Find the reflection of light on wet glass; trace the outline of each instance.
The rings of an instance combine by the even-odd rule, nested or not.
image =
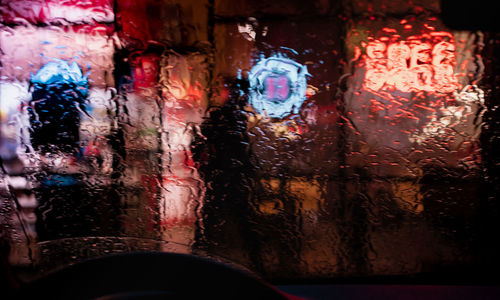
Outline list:
[[[157,55],[147,54],[145,55],[141,55],[136,57],[133,62],[134,66],[133,76],[134,80],[134,87],[135,91],[140,93],[146,96],[153,96],[156,92],[148,90],[157,85],[158,77],[158,63],[160,58]]]
[[[250,103],[257,112],[272,118],[280,118],[288,116],[290,114],[297,114],[299,110],[306,98],[307,84],[306,76],[310,76],[307,71],[307,67],[299,64],[292,60],[278,55],[270,57],[260,60],[251,70],[248,75],[250,83]]]
[[[2,1],[4,21],[23,25],[0,29],[0,58],[3,64],[0,95],[1,114],[6,114],[12,134],[9,144],[11,156],[7,162],[4,149],[1,149],[3,169],[9,174],[15,174],[16,184],[10,187],[15,204],[10,217],[15,233],[10,245],[9,261],[15,265],[21,265],[33,263],[40,253],[35,243],[43,238],[43,227],[54,220],[53,212],[73,199],[59,203],[57,199],[63,197],[60,191],[69,190],[83,183],[98,190],[102,188],[103,166],[108,164],[108,173],[111,166],[111,160],[107,135],[110,129],[110,122],[106,105],[111,97],[109,87],[114,85],[112,76],[114,47],[112,38],[113,26],[94,22],[111,22],[115,19],[111,3],[106,0],[81,2],[41,1],[7,1]],[[39,139],[41,144],[46,144],[48,150],[45,154],[33,148],[31,139],[40,133],[33,129],[30,110],[39,116],[43,113],[43,126],[50,129],[40,135],[48,137]],[[52,136],[64,137],[60,143],[46,142]],[[54,21],[59,25],[75,22],[74,26],[43,26]],[[35,231],[35,208],[42,214]],[[44,188],[51,189],[51,193],[40,197],[39,190]],[[68,143],[74,152],[68,154],[64,145]],[[89,203],[93,201],[82,194],[82,199]],[[55,219],[69,217],[64,214],[58,214]],[[3,129],[1,143],[6,141]],[[89,157],[95,158],[96,163],[90,163]],[[65,230],[57,225],[55,231]],[[77,64],[85,67],[83,73]],[[103,154],[107,154],[107,158],[102,161]],[[75,137],[70,142],[69,136]],[[81,174],[86,179],[81,181]]]
[[[0,82],[0,120],[5,121],[10,118],[16,115],[22,102],[29,98],[28,92],[28,86],[26,82]]]
[[[30,127],[29,122],[22,109],[23,105],[29,98],[27,82],[0,82],[0,158],[3,162],[10,161],[16,161],[27,147],[23,147],[23,141],[28,140],[28,130],[22,130]],[[20,160],[18,163],[3,163],[3,170],[9,173],[13,172],[18,173],[20,168],[24,165]]]
[[[31,183],[25,176],[15,176],[23,171],[25,164],[19,157],[24,150],[21,144],[23,138],[20,133],[22,128],[28,128],[29,123],[22,112],[23,103],[29,100],[28,82],[0,82],[0,159],[2,163],[2,173],[0,177],[0,189],[5,197],[0,204],[4,211],[0,216],[0,226],[8,228],[14,232],[24,234],[13,234],[9,247],[8,262],[14,265],[29,265],[32,261],[32,249],[37,236],[35,227],[36,217],[34,210],[38,204],[34,194],[28,192],[32,187]],[[10,201],[14,196],[16,201]]]
[[[34,83],[49,85],[52,84],[60,84],[64,83],[73,84],[80,86],[86,87],[88,83],[87,79],[82,73],[75,61],[70,65],[65,61],[60,60],[56,61],[49,62],[42,67],[36,74],[31,76],[31,82]]]
[[[434,136],[444,136],[448,133],[447,129],[458,125],[477,110],[482,111],[477,115],[481,117],[484,112],[484,91],[475,85],[470,85],[465,87],[459,92],[454,91],[454,97],[457,102],[456,106],[441,107],[431,115],[429,122],[422,128],[421,132],[414,132],[409,138],[411,142],[423,143],[430,138]]]
[[[276,137],[285,138],[292,140],[299,138],[303,133],[307,131],[307,127],[302,122],[298,122],[292,119],[281,122],[276,122],[272,123],[271,127]]]
[[[455,57],[454,53],[455,49],[453,42],[428,39],[414,36],[409,38],[405,41],[387,43],[377,40],[369,42],[366,46],[366,56],[365,60],[366,68],[364,87],[372,91],[388,90],[398,90],[403,92],[416,91],[424,91],[436,93],[450,93],[454,91],[459,87],[457,78],[454,73]]]
[[[162,58],[162,64],[160,74],[161,95],[163,100],[162,115],[161,146],[164,154],[161,160],[163,171],[162,176],[160,209],[161,221],[164,236],[170,240],[186,243],[190,243],[193,238],[197,209],[201,209],[204,191],[203,183],[194,164],[193,156],[191,152],[191,144],[196,133],[196,127],[202,123],[203,112],[202,108],[203,100],[206,96],[205,91],[206,80],[205,76],[206,58],[202,55],[183,56],[175,53],[170,53]]]
[[[3,62],[10,62],[3,65],[2,75],[10,80],[15,79],[22,81],[30,80],[30,73],[35,73],[50,61],[63,60],[70,62],[76,61],[82,68],[84,75],[88,75],[88,81],[93,86],[113,86],[112,70],[114,69],[112,57],[114,50],[113,39],[109,37],[112,33],[109,28],[102,25],[82,25],[64,29],[24,26],[17,26],[7,31],[0,29],[0,41],[2,52],[0,56]],[[63,45],[67,48],[62,55],[57,47]]]
[[[74,23],[109,22],[113,22],[114,18],[114,14],[111,1],[103,0],[81,1],[56,1],[52,0],[38,1],[28,1],[6,0],[1,3],[7,7],[3,15],[5,19],[9,20],[20,17],[25,18],[32,22],[41,22],[46,23],[63,20]]]
[[[243,34],[244,37],[249,41],[254,41],[256,36],[256,33],[253,28],[251,24],[247,24],[241,25],[238,24],[238,31]]]
[[[67,62],[60,59],[55,61],[51,61],[44,65],[35,75],[31,74],[31,82],[34,86],[29,108],[31,128],[32,128],[31,139],[33,145],[44,153],[51,152],[58,149],[64,152],[72,153],[71,148],[76,148],[79,141],[80,112],[83,114],[84,106],[88,92],[88,82],[75,61],[71,65]]]
[[[200,75],[204,72],[199,68],[204,66],[205,62],[202,56],[194,56],[189,58],[180,56],[180,55],[171,54],[164,58],[163,64],[164,64],[160,78],[160,82],[162,89],[162,97],[167,101],[171,101],[177,104],[181,104],[193,107],[199,105],[205,95],[205,92],[203,87],[204,83]],[[197,65],[197,67],[193,67],[193,65]]]
[[[277,102],[281,101],[285,101],[289,96],[291,88],[291,84],[289,78],[283,75],[278,76],[274,75],[268,75],[264,80],[264,97],[272,101],[276,101]]]
[[[482,91],[475,85],[482,75],[480,56],[474,56],[475,46],[467,43],[475,38],[481,39],[481,34],[476,36],[460,33],[453,34],[446,31],[436,31],[434,27],[426,25],[414,35],[406,35],[403,31],[387,27],[378,32],[370,33],[361,26],[350,34],[352,41],[351,47],[355,71],[349,95],[353,97],[349,103],[351,119],[359,130],[364,131],[367,139],[378,137],[369,143],[392,145],[391,147],[404,148],[413,143],[421,144],[431,140],[455,139],[455,126],[462,126],[465,136],[472,135],[475,127],[466,127],[474,115],[482,115]]]
[[[109,174],[112,170],[112,153],[107,138],[111,133],[112,129],[112,119],[109,113],[113,108],[112,95],[113,89],[90,88],[88,92],[87,103],[85,103],[85,113],[81,114],[80,133],[80,138],[83,149],[83,157],[94,157],[100,159],[100,170],[101,174]]]

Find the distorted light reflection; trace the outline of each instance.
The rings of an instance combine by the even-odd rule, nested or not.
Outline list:
[[[484,100],[484,91],[475,85],[468,85],[460,91],[455,91],[454,95],[457,105],[453,106],[442,107],[437,111],[434,112],[427,123],[422,129],[421,133],[410,135],[409,140],[420,144],[425,142],[428,139],[434,136],[445,136],[447,133],[447,128],[453,127],[459,124],[467,117],[476,113],[473,106],[478,105],[482,112],[477,116],[482,117],[485,111]]]
[[[188,231],[193,229],[197,214],[203,203],[204,189],[203,183],[195,166],[191,149],[191,145],[196,134],[196,128],[200,126],[203,120],[202,102],[206,95],[205,91],[206,81],[203,70],[206,60],[203,55],[182,56],[176,53],[170,53],[162,59],[159,83],[161,87],[161,95],[163,100],[161,144],[164,155],[162,159],[162,167],[164,171],[162,174],[160,211],[162,228],[163,226],[165,235],[179,234],[178,232],[169,230],[176,226],[186,226]],[[187,238],[186,235],[177,238]]]
[[[135,66],[133,73],[134,81],[134,90],[143,93],[147,93],[149,88],[155,87],[157,83],[158,74],[159,70],[158,71],[159,57],[151,54],[137,56],[133,62]]]
[[[448,41],[440,40],[443,35],[448,36],[448,34],[437,34],[435,35],[423,36],[419,37],[415,36],[410,37],[405,41],[393,42],[387,43],[380,40],[375,40],[368,43],[365,48],[366,54],[365,62],[366,64],[366,70],[364,86],[369,90],[378,91],[385,89],[388,90],[398,90],[403,92],[418,91],[425,91],[437,93],[450,93],[456,90],[459,86],[457,78],[454,73],[455,57],[455,46],[452,40]]]
[[[80,87],[79,90],[83,94],[87,94],[87,86],[88,82],[87,77],[83,75],[78,65],[74,61],[70,66],[67,61],[59,60],[49,62],[42,67],[35,75],[31,74],[31,82],[35,84],[51,85],[54,84],[73,84]]]
[[[109,174],[112,170],[112,156],[107,138],[112,127],[110,110],[114,81],[112,76],[114,48],[113,4],[108,0],[74,1],[29,1],[7,0],[2,2],[2,21],[13,25],[0,28],[0,57],[2,61],[2,70],[0,88],[0,155],[2,162],[2,175],[10,184],[9,188],[16,199],[14,204],[3,202],[16,208],[0,222],[11,222],[14,230],[26,234],[10,240],[9,262],[18,265],[28,265],[36,261],[40,254],[37,242],[62,236],[64,228],[51,222],[66,217],[63,213],[53,213],[73,201],[74,197],[64,195],[68,191],[82,190],[76,194],[87,202],[91,202],[82,186],[88,184],[98,191],[110,183]],[[76,219],[65,223],[69,226],[79,225]]]
[[[64,60],[47,62],[36,74],[31,76],[31,82],[34,87],[29,108],[31,128],[31,141],[33,146],[44,153],[50,153],[57,149],[67,153],[73,153],[78,146],[79,140],[80,113],[84,110],[88,88],[87,89],[88,82],[75,61],[70,65]]]
[[[114,18],[113,5],[110,0],[89,0],[85,1],[69,0],[64,1],[52,0],[32,0],[28,1],[10,0],[5,0],[1,2],[6,8],[3,12],[3,16],[6,21],[11,21],[17,18],[25,18],[31,22],[35,23],[39,22],[41,23],[60,22],[64,20],[68,22],[78,23],[105,22],[113,22]]]
[[[29,98],[28,89],[28,84],[25,82],[0,82],[0,131],[1,135],[0,144],[0,159],[7,160],[17,157],[18,153],[18,146],[22,138],[19,133],[21,128],[26,126],[28,122],[24,119],[20,109],[24,101]]]
[[[28,84],[25,82],[0,82],[0,120],[5,121],[14,116],[18,113],[19,108],[22,102],[29,97],[28,92]]]
[[[265,115],[272,118],[282,118],[292,114],[297,114],[299,110],[306,98],[307,84],[306,76],[310,76],[307,71],[307,67],[296,62],[279,54],[278,55],[261,59],[251,70],[248,75],[250,86],[250,103],[257,113]]]
[[[350,36],[353,42],[353,60],[356,70],[355,78],[360,81],[360,87],[353,90],[359,102],[357,110],[351,112],[356,119],[361,118],[359,108],[368,107],[368,120],[359,120],[355,122],[375,122],[381,118],[385,119],[391,130],[398,130],[396,126],[400,126],[399,131],[408,138],[408,142],[421,144],[433,137],[450,138],[450,128],[464,122],[481,109],[484,92],[474,84],[481,77],[480,73],[473,78],[469,69],[475,64],[481,64],[481,56],[472,57],[473,49],[464,49],[467,36],[455,35],[446,31],[439,31],[425,23],[417,35],[402,32],[406,30],[413,30],[406,20],[401,20],[401,26],[407,26],[400,30],[385,27],[379,32],[371,33],[360,26],[360,30],[354,29]],[[401,148],[405,143],[398,143],[394,145]],[[402,128],[411,125],[413,121],[412,127]]]

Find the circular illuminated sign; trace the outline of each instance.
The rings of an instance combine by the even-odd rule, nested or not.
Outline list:
[[[261,60],[258,64],[253,67],[249,73],[250,91],[250,103],[259,114],[264,114],[270,117],[277,118],[285,117],[290,114],[297,114],[306,97],[307,84],[306,77],[308,74],[306,66],[301,65],[290,59],[278,56],[274,56]]]

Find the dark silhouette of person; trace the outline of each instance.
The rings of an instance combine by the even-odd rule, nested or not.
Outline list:
[[[255,174],[250,158],[249,139],[247,133],[247,113],[244,109],[248,102],[248,82],[244,80],[238,80],[228,79],[225,84],[229,92],[228,101],[221,107],[211,109],[209,115],[203,124],[201,130],[203,138],[197,138],[193,144],[193,156],[199,167],[199,171],[205,182],[207,189],[200,218],[195,237],[195,248],[202,249],[210,253],[233,259],[240,253],[248,253],[253,268],[260,270],[259,245],[259,234],[255,231],[256,227],[252,224],[256,219],[256,212],[252,206]]]

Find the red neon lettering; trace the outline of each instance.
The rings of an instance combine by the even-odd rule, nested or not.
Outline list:
[[[454,73],[455,59],[455,46],[452,42],[443,41],[433,44],[430,42],[425,42],[413,36],[410,40],[393,43],[388,43],[386,38],[369,42],[366,46],[366,55],[365,60],[366,68],[365,79],[363,84],[365,88],[373,91],[388,90],[398,90],[403,92],[416,91],[414,92],[422,91],[448,93],[455,91],[458,87],[458,81]],[[434,36],[448,36],[451,34],[444,32],[435,32]]]

